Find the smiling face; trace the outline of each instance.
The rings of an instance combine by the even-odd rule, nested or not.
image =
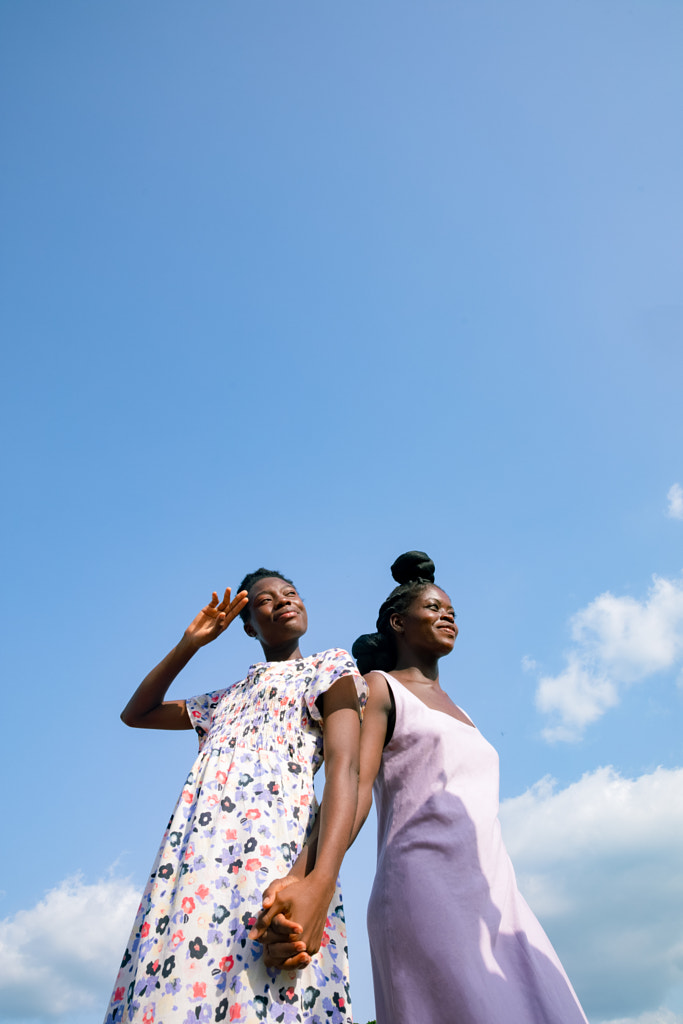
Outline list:
[[[439,658],[451,652],[458,634],[453,606],[447,594],[435,585],[429,583],[413,600],[404,613],[394,613],[389,620],[397,641],[413,652]]]
[[[250,616],[244,627],[247,634],[258,639],[266,653],[277,651],[281,648],[286,648],[306,633],[308,623],[306,610],[302,600],[292,583],[277,577],[266,577],[256,581],[249,591],[249,602],[247,607]]]

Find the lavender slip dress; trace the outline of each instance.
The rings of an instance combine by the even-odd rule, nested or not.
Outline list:
[[[498,815],[499,789],[498,754],[476,728],[428,707],[397,680],[384,673],[397,705],[395,731],[384,751],[374,790],[378,816],[378,867],[367,911],[378,1024],[587,1024],[587,1020],[549,939],[517,888],[513,867],[502,841]]]

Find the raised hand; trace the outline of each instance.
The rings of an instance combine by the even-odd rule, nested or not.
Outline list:
[[[185,700],[164,701],[165,694],[178,674],[201,647],[213,640],[223,632],[245,606],[248,600],[247,591],[242,591],[231,601],[231,591],[228,587],[219,603],[217,592],[213,593],[210,603],[199,613],[188,627],[179,642],[143,680],[136,690],[121,714],[122,720],[131,727],[178,730],[192,729],[192,724],[187,714]]]
[[[197,648],[207,644],[216,639],[230,624],[247,604],[248,600],[247,591],[240,591],[231,602],[231,588],[226,588],[223,598],[219,603],[218,595],[214,590],[211,600],[198,614],[185,631],[184,637]]]

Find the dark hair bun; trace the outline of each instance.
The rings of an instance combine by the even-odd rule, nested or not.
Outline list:
[[[352,654],[357,663],[359,671],[364,674],[372,670],[390,671],[395,663],[396,657],[391,638],[377,632],[370,634],[365,634],[357,638],[352,647]]]
[[[435,578],[435,566],[433,562],[425,552],[417,551],[412,551],[401,554],[391,566],[391,573],[396,582],[401,585],[418,580],[425,580],[433,583]]]

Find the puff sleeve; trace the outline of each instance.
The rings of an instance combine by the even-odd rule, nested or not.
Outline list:
[[[201,751],[206,737],[210,730],[215,711],[226,691],[224,688],[207,694],[192,697],[186,700],[186,708],[190,721],[198,736],[199,744],[199,750]]]
[[[311,676],[307,686],[305,699],[309,714],[313,720],[320,722],[323,718],[316,702],[337,680],[344,676],[351,676],[354,681],[362,714],[367,699],[368,687],[350,654],[345,649],[333,648],[321,653],[316,659],[312,668]]]

